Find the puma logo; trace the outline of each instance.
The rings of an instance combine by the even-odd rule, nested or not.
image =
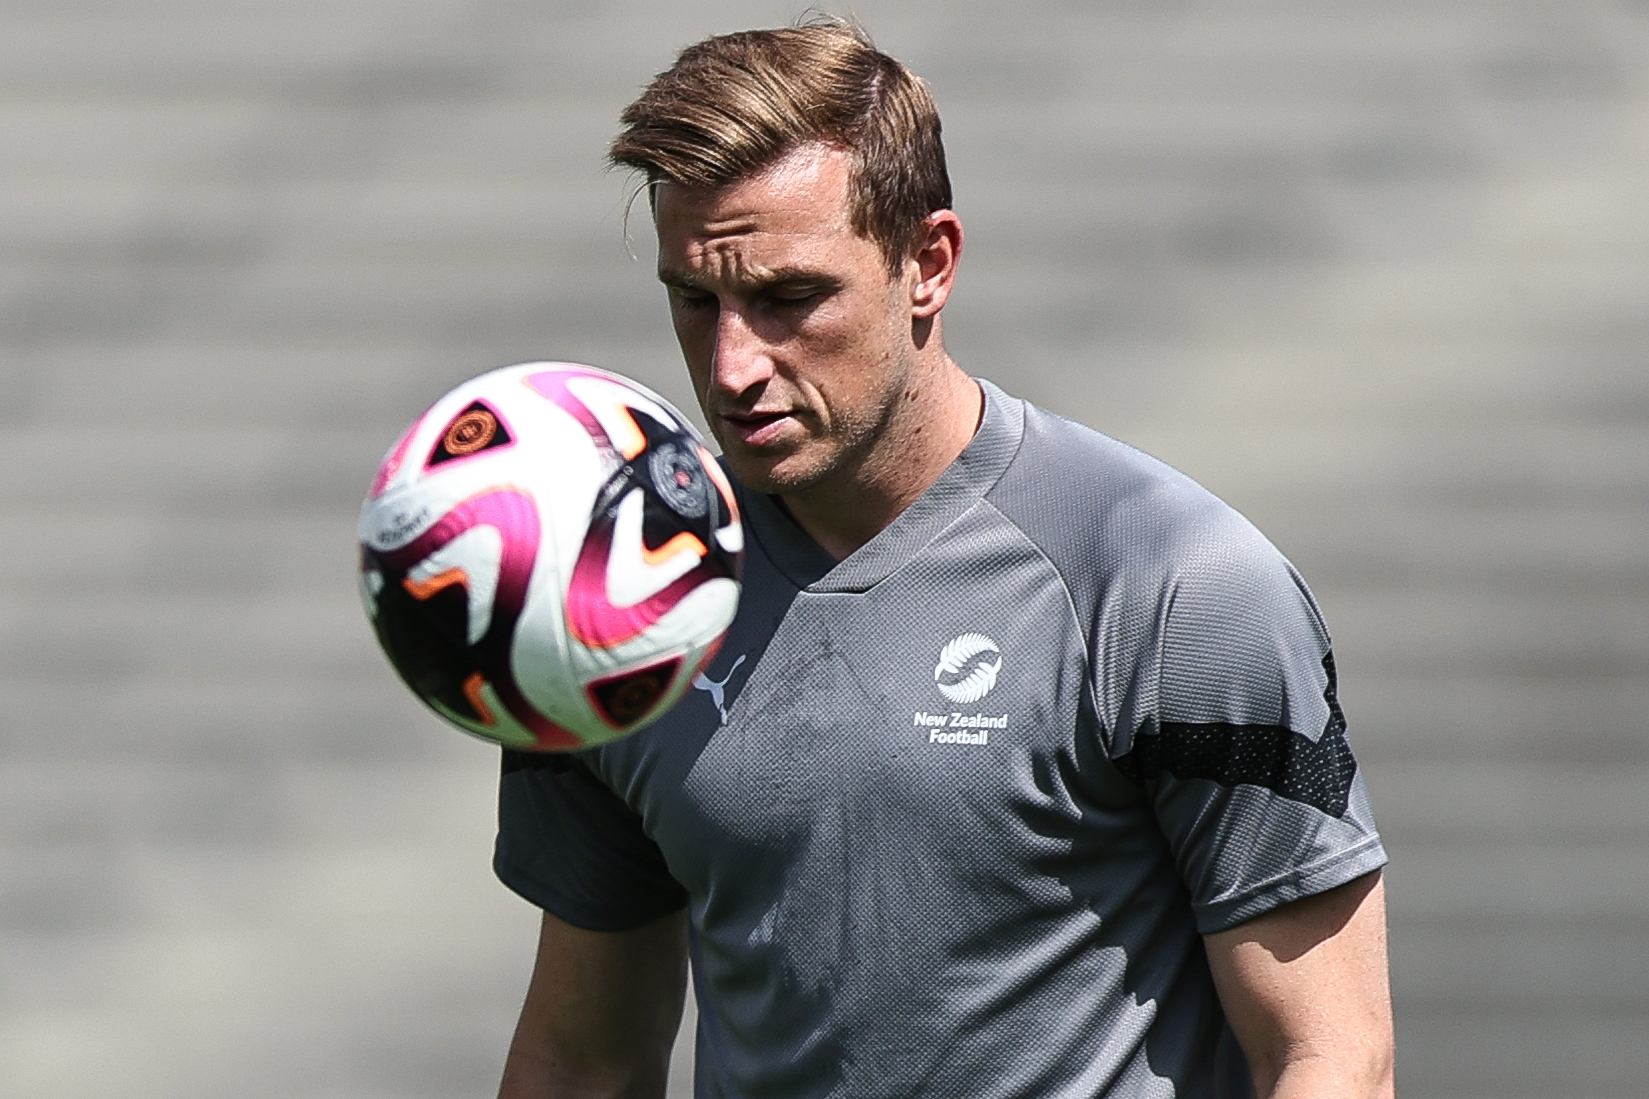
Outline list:
[[[725,677],[719,681],[710,679],[702,672],[697,675],[693,682],[693,688],[708,692],[719,713],[721,723],[726,724],[728,714],[724,704],[726,686],[738,668],[746,658],[742,653],[733,663]]]

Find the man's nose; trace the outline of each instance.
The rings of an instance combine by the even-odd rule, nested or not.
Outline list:
[[[712,385],[728,396],[737,396],[766,381],[772,376],[773,366],[769,347],[754,328],[748,315],[737,303],[722,302],[718,313],[712,359]]]

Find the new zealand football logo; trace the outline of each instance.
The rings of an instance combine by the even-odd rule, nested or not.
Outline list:
[[[946,699],[959,704],[973,703],[985,697],[995,686],[1001,666],[1002,654],[996,643],[988,637],[977,633],[965,633],[944,646],[934,671],[934,678],[939,691]]]

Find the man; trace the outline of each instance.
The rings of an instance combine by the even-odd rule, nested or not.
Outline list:
[[[539,954],[500,1092],[505,1097],[660,1095],[690,955],[700,1007],[696,1090],[701,1097],[810,1096],[1378,1096],[1391,1094],[1391,1035],[1379,869],[1386,861],[1345,739],[1327,636],[1304,584],[1274,549],[1236,514],[1167,466],[966,376],[944,352],[941,318],[962,251],[933,103],[914,76],[851,29],[832,24],[717,37],[690,48],[625,113],[612,158],[647,175],[671,315],[697,396],[740,490],[748,546],[742,605],[718,658],[675,712],[631,739],[571,757],[506,756],[496,868],[504,882],[545,909]]]

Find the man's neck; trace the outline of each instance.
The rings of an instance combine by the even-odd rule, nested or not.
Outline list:
[[[780,499],[795,522],[836,560],[843,560],[883,530],[936,481],[970,443],[982,419],[984,397],[977,383],[946,358],[927,390],[914,400],[900,405],[880,444],[859,466],[825,483],[799,492],[780,495]]]

